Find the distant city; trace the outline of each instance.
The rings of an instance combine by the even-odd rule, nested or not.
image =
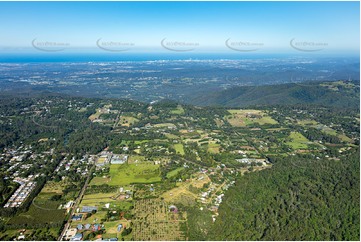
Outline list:
[[[14,92],[39,91],[47,91],[89,97],[126,98],[149,102],[165,99],[171,99],[181,101],[190,101],[196,94],[226,89],[235,86],[245,86],[313,81],[354,80],[359,79],[359,60],[355,58],[327,58],[297,57],[275,58],[219,59],[196,59],[137,61],[112,61],[76,62],[72,61],[55,63],[51,62],[29,63],[0,63],[0,91]]]

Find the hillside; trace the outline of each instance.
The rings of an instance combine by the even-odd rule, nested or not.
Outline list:
[[[306,157],[290,157],[280,160],[270,169],[255,173],[248,174],[240,178],[236,183],[226,194],[226,198],[219,210],[219,217],[208,235],[212,240],[350,240],[359,240],[359,188],[359,150],[354,150],[337,162],[330,160],[311,160]]]
[[[328,106],[340,107],[359,108],[359,81],[338,81],[336,82],[318,82],[294,83],[274,85],[256,86],[249,86],[235,87],[220,91],[200,95],[196,97],[190,97],[189,102],[195,105],[208,106],[246,107],[252,105],[257,105],[294,104],[314,104]]]

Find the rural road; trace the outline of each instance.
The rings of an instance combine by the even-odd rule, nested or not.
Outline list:
[[[86,182],[85,182],[83,187],[71,209],[69,217],[67,222],[65,225],[63,230],[58,239],[58,241],[61,241],[63,238],[66,232],[69,228],[71,223],[72,217],[75,211],[82,199],[85,191],[87,187],[94,169],[95,165],[93,165],[89,172],[89,174],[87,178]]]

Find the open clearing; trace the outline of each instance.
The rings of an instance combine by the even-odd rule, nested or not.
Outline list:
[[[121,116],[119,121],[118,125],[122,126],[126,126],[128,127],[134,124],[139,121],[138,119],[130,116]]]
[[[65,181],[61,181],[57,182],[53,181],[48,181],[44,186],[42,190],[42,193],[52,193],[63,194],[63,190],[67,184],[67,182]]]
[[[102,193],[88,194],[83,197],[80,207],[85,206],[96,206],[100,208],[102,208],[106,206],[104,205],[108,203],[110,204],[109,208],[116,208],[114,207],[120,208],[126,210],[128,210],[131,205],[132,205],[131,201],[127,201],[121,200],[118,198],[120,194],[116,192],[112,193]]]
[[[109,170],[110,178],[109,185],[120,186],[129,184],[134,183],[148,183],[157,182],[161,181],[159,165],[155,165],[150,163],[138,163],[134,164],[110,165],[110,172]]]
[[[164,133],[165,136],[169,139],[179,139],[179,136],[172,134],[168,133]]]
[[[195,173],[195,178],[190,179],[184,182],[178,183],[177,182],[177,187],[165,192],[160,196],[165,199],[163,200],[169,203],[179,203],[187,206],[195,204],[197,199],[198,199],[197,194],[198,193],[194,193],[194,190],[200,189],[204,186],[203,185],[211,182],[210,178],[206,175],[201,173],[197,173],[196,175]]]
[[[90,116],[89,117],[90,121],[95,121],[93,120],[99,119],[100,115],[102,114],[101,109],[97,109],[95,114],[93,114]]]
[[[94,214],[90,214],[92,215],[90,216],[85,219],[78,221],[72,221],[72,226],[76,226],[78,224],[87,224],[87,223],[91,224],[96,223],[100,223],[102,219],[105,219],[106,217],[107,212],[105,211],[98,211]]]
[[[155,124],[154,127],[159,128],[169,128],[167,127],[172,128],[176,128],[176,125],[172,123],[158,123],[160,124]]]
[[[49,200],[52,196],[58,193],[47,193],[41,192],[33,201],[28,211],[24,213],[20,213],[20,214],[10,219],[8,225],[18,226],[18,227],[22,226],[30,228],[33,226],[39,226],[39,224],[43,224],[44,226],[48,225],[51,227],[60,227],[62,224],[65,217],[65,210],[58,208],[61,203],[62,202]]]
[[[180,105],[178,105],[177,108],[170,111],[171,114],[175,114],[180,115],[184,114],[184,110],[182,106]]]
[[[350,143],[351,141],[352,143],[352,139],[351,139],[344,134],[340,133],[339,133],[335,130],[325,125],[320,124],[320,125],[313,126],[318,129],[319,129],[326,134],[335,136],[342,140],[342,141]]]
[[[102,205],[108,203],[114,202],[117,194],[117,192],[112,192],[114,193],[104,193],[88,194],[84,195],[83,200],[82,198],[81,206],[95,206]]]
[[[134,241],[148,240],[153,241],[163,241],[184,240],[186,235],[181,231],[180,226],[181,223],[186,222],[186,220],[178,211],[172,212],[169,207],[170,205],[165,202],[158,199],[144,199],[136,202],[134,206],[134,219],[132,220],[134,229],[133,233],[132,231]]]
[[[308,147],[308,143],[310,143],[310,141],[305,137],[301,134],[297,132],[291,132],[290,136],[288,138],[292,140],[288,142],[285,143],[294,149],[307,149]]]
[[[216,143],[209,143],[208,146],[208,152],[215,154],[219,153],[220,151],[220,145]]]
[[[305,119],[301,120],[297,120],[297,123],[301,125],[317,125],[318,123],[317,121],[309,119]]]
[[[183,144],[174,144],[174,149],[175,149],[177,154],[179,154],[184,155],[185,153],[184,154],[184,149]]]
[[[137,155],[133,155],[129,156],[128,160],[128,164],[139,163],[145,162],[145,156]]]
[[[167,173],[166,177],[168,178],[172,178],[172,177],[177,175],[180,171],[184,170],[184,167],[180,167]]]
[[[229,110],[227,111],[231,114],[225,117],[225,118],[230,124],[231,125],[235,127],[243,127],[257,123],[260,125],[271,124],[278,124],[278,122],[260,110],[254,110],[248,109],[246,110]]]

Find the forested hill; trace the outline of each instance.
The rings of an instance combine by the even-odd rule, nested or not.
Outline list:
[[[360,177],[359,162],[359,150],[355,150],[340,160],[320,160],[303,157],[291,157],[279,160],[271,169],[247,174],[239,179],[233,187],[226,192],[225,201],[220,205],[219,216],[207,236],[213,240],[355,240],[359,241],[360,215],[359,201],[360,197],[359,188]]]
[[[359,87],[360,89],[359,81],[338,81],[336,82],[318,82],[294,83],[274,85],[233,87],[225,90],[204,94],[188,98],[189,102],[195,105],[208,106],[244,107],[252,105],[297,104],[314,104],[326,106],[355,108],[359,108]]]

